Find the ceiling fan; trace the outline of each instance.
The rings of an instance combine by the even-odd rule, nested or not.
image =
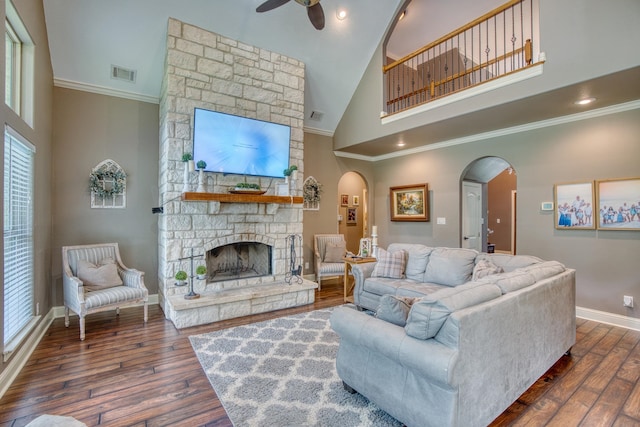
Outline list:
[[[323,10],[319,0],[294,0],[298,3],[306,7],[307,9],[308,16],[313,26],[318,30],[324,29],[325,19]],[[291,0],[268,0],[257,7],[256,12],[266,12],[288,3]]]

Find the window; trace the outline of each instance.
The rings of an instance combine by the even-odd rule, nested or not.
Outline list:
[[[6,71],[5,78],[5,103],[15,111],[20,113],[20,83],[22,43],[18,37],[10,23],[6,21],[5,46],[6,51],[5,56]]]
[[[11,1],[7,0],[6,5],[5,38],[5,103],[29,125],[33,127],[33,86],[35,47],[28,32]]]
[[[33,233],[33,213],[34,147],[8,126],[5,130],[4,163],[4,316],[4,349],[5,357],[16,347],[34,320]]]

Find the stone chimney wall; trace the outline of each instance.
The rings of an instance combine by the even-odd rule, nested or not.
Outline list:
[[[195,292],[256,285],[282,280],[287,269],[287,235],[302,234],[302,205],[253,203],[186,202],[180,201],[185,165],[181,160],[183,153],[192,153],[193,113],[197,107],[291,126],[290,164],[297,166],[302,177],[303,171],[304,64],[298,60],[233,40],[171,18],[168,22],[167,50],[160,105],[160,143],[159,192],[165,209],[159,220],[159,261],[158,270],[160,303],[164,309],[167,296],[187,292],[184,288],[175,288],[173,276],[179,270],[190,271],[190,261],[178,259],[194,254],[199,255],[212,246],[212,242],[239,240],[238,236],[273,245],[273,275],[228,283],[207,284],[202,281],[194,281]],[[207,192],[225,193],[246,177],[205,172]],[[275,186],[284,179],[247,177],[247,182],[258,183],[271,194],[275,194]],[[195,191],[197,186],[197,172],[189,175],[191,191]],[[205,264],[204,258],[195,259],[194,265]],[[302,179],[298,179],[296,191],[301,191]]]

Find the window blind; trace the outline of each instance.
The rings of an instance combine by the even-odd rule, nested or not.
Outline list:
[[[18,140],[7,127],[5,131],[4,164],[4,321],[4,345],[10,342],[29,322],[33,316],[34,287],[33,264],[33,167],[34,148],[29,144]]]

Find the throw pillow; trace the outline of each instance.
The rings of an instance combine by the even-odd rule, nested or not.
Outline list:
[[[97,265],[85,260],[78,260],[77,269],[77,277],[83,282],[84,286],[87,291],[95,291],[122,285],[123,283],[118,273],[116,262],[111,258],[105,258]]]
[[[476,264],[473,270],[472,281],[475,281],[481,278],[494,274],[503,273],[503,269],[495,265],[494,263],[487,259],[482,259]]]
[[[381,296],[378,307],[376,311],[376,317],[380,319],[394,324],[399,326],[404,327],[412,305],[419,298],[405,297],[401,297],[387,294],[382,296]]]
[[[397,279],[402,278],[404,274],[406,258],[406,251],[402,250],[394,252],[388,252],[382,248],[378,248],[377,259],[376,265],[372,273],[372,277],[379,277]]]
[[[334,243],[328,242],[325,248],[324,262],[332,263],[343,262],[343,258],[346,252],[346,242]]]

